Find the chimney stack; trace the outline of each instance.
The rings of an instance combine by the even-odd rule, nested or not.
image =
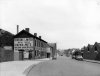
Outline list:
[[[33,35],[37,37],[37,33],[33,33],[35,34]]]
[[[41,36],[38,37],[41,39]]]
[[[19,32],[19,25],[17,25],[17,35]]]
[[[25,28],[26,31],[29,32],[29,28]]]

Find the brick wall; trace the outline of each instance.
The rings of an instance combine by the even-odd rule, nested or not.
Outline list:
[[[0,48],[0,62],[11,61],[15,60],[14,59],[14,51],[12,50],[5,50],[4,48]]]

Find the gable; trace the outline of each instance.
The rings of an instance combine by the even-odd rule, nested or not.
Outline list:
[[[22,31],[15,35],[14,38],[26,38],[33,37],[35,36],[30,33],[24,30],[22,30]]]

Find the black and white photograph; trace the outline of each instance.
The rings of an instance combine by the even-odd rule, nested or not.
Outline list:
[[[0,76],[100,76],[100,0],[0,0]]]

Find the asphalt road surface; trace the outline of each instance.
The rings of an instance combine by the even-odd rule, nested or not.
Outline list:
[[[88,62],[83,61],[79,61],[69,58],[62,56],[60,57],[58,57],[57,60],[50,60],[46,62],[41,62],[43,63],[38,64],[34,67],[31,66],[26,72],[27,72],[27,76],[100,76],[100,64]]]

